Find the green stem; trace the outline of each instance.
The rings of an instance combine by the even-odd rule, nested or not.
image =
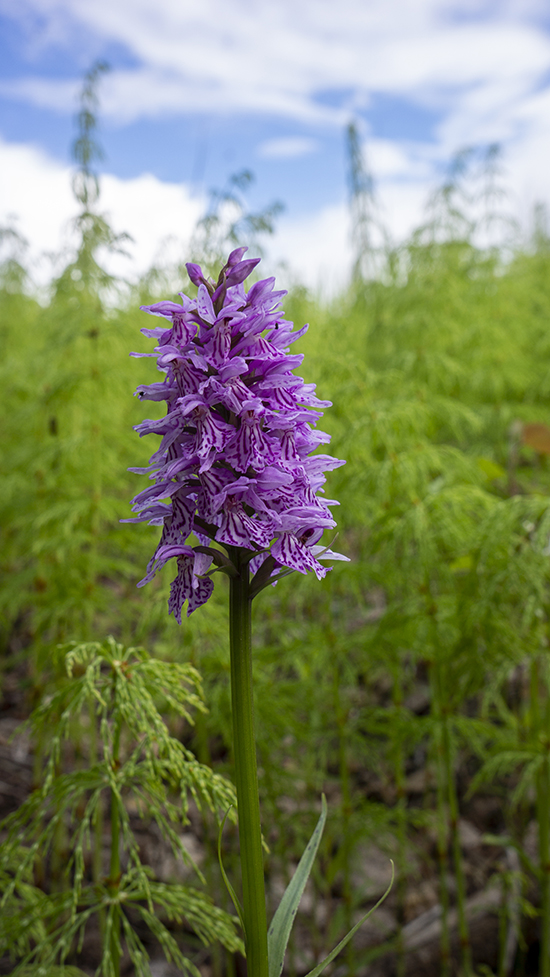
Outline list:
[[[112,901],[111,908],[110,951],[112,962],[112,971],[113,977],[120,977],[121,938],[120,933],[120,904],[118,900],[120,887],[121,870],[120,863],[120,819],[117,796],[112,789],[111,798],[110,821],[111,825],[111,842],[109,888]],[[115,727],[113,739],[113,751],[112,755],[113,773],[117,772],[119,766],[120,744],[120,720]]]
[[[230,624],[231,692],[236,785],[239,827],[240,857],[241,861],[246,953],[248,977],[268,977],[267,924],[256,753],[254,727],[251,640],[251,600],[249,592],[249,570],[244,551],[236,548],[233,552],[237,575],[230,578]]]
[[[472,959],[468,925],[466,914],[466,899],[465,884],[458,828],[458,802],[455,783],[449,725],[448,708],[446,706],[442,713],[444,761],[445,759],[451,838],[456,884],[458,917],[462,967],[464,977],[471,977],[472,971]]]
[[[450,977],[450,946],[449,923],[449,893],[447,873],[447,824],[446,797],[446,774],[443,759],[443,749],[441,723],[441,711],[437,665],[434,661],[430,668],[430,680],[432,699],[432,713],[437,723],[434,733],[437,777],[437,844],[440,890],[440,898],[442,910],[441,921],[441,971],[442,977]]]
[[[499,912],[499,931],[498,946],[499,944],[497,973],[498,977],[507,977],[506,968],[506,944],[508,929],[508,914],[507,907],[510,887],[507,876],[505,873],[503,877],[502,897]]]
[[[541,898],[541,930],[540,977],[550,977],[550,699],[548,695],[547,683],[539,682],[539,674],[538,661],[532,663],[531,680],[534,720],[535,718],[538,746],[543,752],[542,764],[537,776],[537,806],[539,837],[539,855]],[[546,694],[543,723],[540,719],[539,699],[541,686]]]
[[[99,795],[93,828],[92,878],[95,886],[99,886],[102,875],[102,851],[103,829],[103,794]],[[95,767],[99,759],[97,719],[96,714],[96,703],[94,697],[90,695],[88,708],[90,720],[90,766]],[[99,919],[100,931],[103,937],[105,925],[105,912],[102,908],[99,913]]]
[[[349,932],[353,925],[352,902],[351,867],[352,844],[351,833],[352,803],[348,758],[347,739],[348,716],[340,691],[341,678],[335,634],[331,629],[326,637],[332,648],[334,661],[333,668],[333,705],[337,728],[338,742],[338,759],[341,794],[341,834],[342,856],[342,898],[344,909],[344,921],[345,931]],[[355,951],[351,940],[346,949],[346,963],[348,977],[355,977],[356,971]]]
[[[394,726],[395,734],[392,746],[397,801],[395,810],[396,820],[396,833],[397,839],[396,866],[397,934],[396,940],[397,962],[396,973],[398,977],[405,977],[406,969],[406,959],[403,932],[405,921],[406,873],[407,806],[405,787],[405,762],[406,748],[400,722],[397,718]],[[397,716],[403,713],[403,690],[399,675],[395,677],[393,688],[393,703]]]

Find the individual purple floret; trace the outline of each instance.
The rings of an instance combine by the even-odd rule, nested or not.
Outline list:
[[[252,596],[287,572],[314,572],[320,580],[328,570],[318,560],[347,559],[318,544],[324,530],[336,526],[328,507],[338,503],[323,499],[324,473],[345,463],[327,455],[312,453],[330,437],[314,428],[323,408],[331,404],[315,397],[315,387],[293,374],[304,357],[290,354],[289,347],[307,328],[294,332],[292,323],[284,320],[279,301],[286,292],[273,290],[274,277],[255,283],[247,293],[243,284],[260,260],[243,260],[246,247],[233,250],[216,283],[205,278],[199,265],[186,265],[190,280],[199,288],[196,300],[181,293],[182,305],[166,300],[141,309],[166,321],[161,327],[141,331],[158,342],[154,354],[130,354],[134,356],[157,356],[157,366],[165,379],[136,389],[140,399],[166,402],[168,412],[161,420],[145,420],[135,428],[141,435],[157,433],[162,439],[147,468],[130,470],[149,474],[152,484],[133,499],[135,517],[125,522],[146,522],[163,527],[160,542],[138,587],[146,584],[169,559],[177,559],[178,573],[172,584],[168,608],[180,623],[183,603],[188,602],[187,615],[208,600],[213,589],[212,572],[236,573],[232,560],[235,546],[249,552]],[[193,532],[200,545],[187,543]]]

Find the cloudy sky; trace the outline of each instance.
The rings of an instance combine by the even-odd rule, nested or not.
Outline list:
[[[503,170],[513,212],[524,221],[536,200],[550,201],[550,4],[539,0],[330,0],[103,0],[0,0],[0,224],[16,216],[35,253],[58,250],[74,207],[70,189],[70,147],[81,78],[96,59],[108,60],[112,71],[101,80],[101,139],[105,153],[101,200],[116,229],[133,234],[133,268],[145,268],[163,246],[184,247],[196,219],[204,210],[210,188],[222,188],[231,174],[248,167],[256,176],[248,201],[253,209],[279,200],[286,206],[270,249],[271,262],[286,258],[299,278],[313,286],[343,279],[350,259],[347,211],[345,125],[357,118],[384,219],[394,236],[403,236],[419,220],[429,191],[439,182],[453,153],[467,146],[501,145]]]

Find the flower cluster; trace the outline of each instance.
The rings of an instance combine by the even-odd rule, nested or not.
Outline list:
[[[233,250],[216,283],[205,278],[199,265],[187,264],[188,275],[199,291],[195,300],[181,293],[182,305],[166,300],[142,309],[167,321],[167,325],[141,331],[158,342],[155,353],[131,355],[155,356],[164,380],[136,389],[140,399],[167,402],[167,413],[161,420],[146,420],[135,428],[141,436],[152,432],[163,438],[147,469],[130,469],[141,474],[148,473],[153,484],[137,495],[132,504],[137,516],[129,521],[163,526],[161,539],[140,586],[145,585],[170,558],[177,558],[178,572],[170,590],[169,609],[181,624],[181,608],[187,599],[189,614],[206,601],[214,589],[211,574],[217,569],[232,573],[234,548],[245,550],[250,562],[253,594],[288,571],[315,572],[319,579],[327,572],[318,560],[342,558],[318,544],[324,530],[335,525],[328,506],[338,504],[321,498],[325,472],[344,463],[325,454],[311,454],[330,437],[314,429],[320,409],[331,404],[315,397],[315,387],[293,374],[304,357],[290,354],[288,346],[303,335],[308,326],[294,333],[292,323],[284,320],[279,302],[285,292],[274,291],[274,278],[257,282],[246,292],[243,284],[260,259],[243,260],[246,247]],[[187,542],[193,532],[200,545]]]

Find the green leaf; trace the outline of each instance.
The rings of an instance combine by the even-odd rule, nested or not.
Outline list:
[[[477,465],[490,481],[494,480],[498,478],[502,478],[506,476],[506,470],[492,460],[484,457],[477,457]]]
[[[297,909],[311,870],[320,842],[327,816],[326,796],[322,795],[322,811],[318,823],[292,878],[285,891],[271,923],[268,933],[268,947],[269,977],[279,977],[282,972],[287,945]]]
[[[349,932],[337,945],[324,960],[306,975],[306,977],[318,977],[329,963],[331,963],[352,938],[357,931],[362,925],[382,903],[388,895],[392,887],[394,879],[394,861],[390,859],[392,870],[391,879],[388,887],[386,891],[373,908],[369,910]]]
[[[221,823],[218,835],[218,857],[221,873],[228,892],[238,914],[245,940],[246,947],[246,931],[244,921],[244,910],[231,883],[228,878],[223,865],[221,850],[221,842],[223,829],[231,808],[229,808],[226,813]]]
[[[49,966],[38,963],[34,963],[20,971],[20,977],[86,977],[85,972],[74,966],[66,965],[53,965]]]
[[[472,569],[473,563],[473,559],[471,554],[464,554],[449,564],[449,569],[454,573],[466,572]]]

